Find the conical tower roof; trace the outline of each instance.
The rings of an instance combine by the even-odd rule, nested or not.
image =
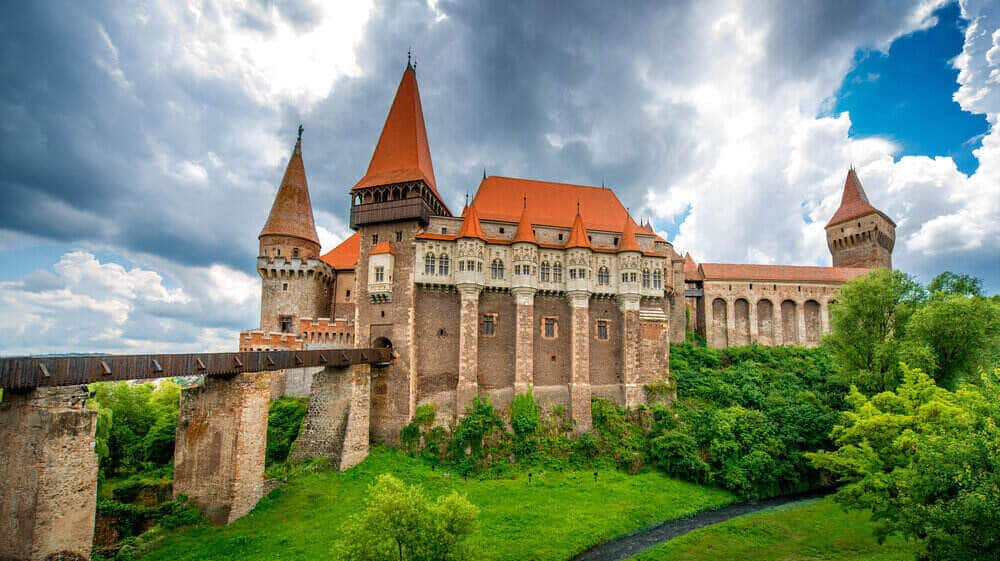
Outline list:
[[[300,126],[299,135],[267,220],[259,236],[274,235],[296,237],[319,244],[319,240],[316,231],[311,203],[301,151],[301,135],[302,129]]]
[[[846,221],[873,213],[881,213],[871,205],[860,181],[853,167],[848,171],[845,183],[840,206],[828,223],[827,227]]]
[[[474,204],[466,208],[464,215],[462,225],[457,236],[459,239],[464,238],[476,238],[486,240],[480,222],[478,212]]]
[[[584,224],[579,208],[579,204],[578,203],[577,212],[571,228],[570,236],[565,246],[566,249],[577,248],[592,248],[590,241],[585,229]]]
[[[436,181],[427,137],[419,92],[414,68],[408,63],[401,80],[365,176],[355,185],[354,189],[411,181],[422,180],[437,194]]]
[[[628,251],[639,252],[641,251],[637,240],[635,236],[636,232],[636,225],[630,216],[627,216],[622,231],[621,243],[620,243],[617,251],[622,252]]]
[[[516,229],[516,233],[513,242],[518,243],[523,242],[537,244],[538,243],[533,230],[532,225],[528,217],[527,202],[525,197],[524,207]]]

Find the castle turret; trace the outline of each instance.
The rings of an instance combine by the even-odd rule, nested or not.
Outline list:
[[[319,258],[320,246],[316,231],[302,156],[301,141],[302,129],[300,125],[298,138],[267,220],[259,236],[259,254],[257,268],[262,280],[261,320],[260,329],[265,332],[299,333],[300,320],[329,316],[333,270]]]
[[[872,206],[853,167],[848,172],[846,179],[840,206],[828,223],[825,229],[834,267],[891,268],[896,225],[886,214]]]

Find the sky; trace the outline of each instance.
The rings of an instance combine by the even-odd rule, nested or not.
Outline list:
[[[617,4],[608,2],[456,2],[445,0],[378,2],[148,0],[144,2],[32,2],[0,7],[0,43],[0,353],[225,351],[237,348],[238,331],[258,326],[260,290],[255,268],[258,237],[302,122],[303,152],[318,230],[325,252],[348,235],[348,189],[363,175],[412,46],[439,190],[455,212],[486,173],[611,187],[636,216],[650,218],[658,231],[698,261],[830,265],[823,226],[836,209],[848,166],[854,165],[872,202],[898,223],[894,265],[925,283],[942,270],[975,274],[992,294],[1000,290],[1000,7],[991,0],[794,2],[703,0]]]

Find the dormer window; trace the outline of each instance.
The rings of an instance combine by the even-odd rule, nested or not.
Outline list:
[[[440,232],[442,235],[447,234],[447,227],[441,227]]]
[[[564,239],[564,235],[561,233],[559,234],[558,235],[558,240],[561,241]]]

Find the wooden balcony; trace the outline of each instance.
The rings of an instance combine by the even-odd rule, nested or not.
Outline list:
[[[350,226],[354,230],[361,226],[369,224],[411,220],[417,220],[423,225],[428,225],[430,214],[428,205],[421,198],[407,198],[398,200],[374,203],[365,203],[351,207]]]

